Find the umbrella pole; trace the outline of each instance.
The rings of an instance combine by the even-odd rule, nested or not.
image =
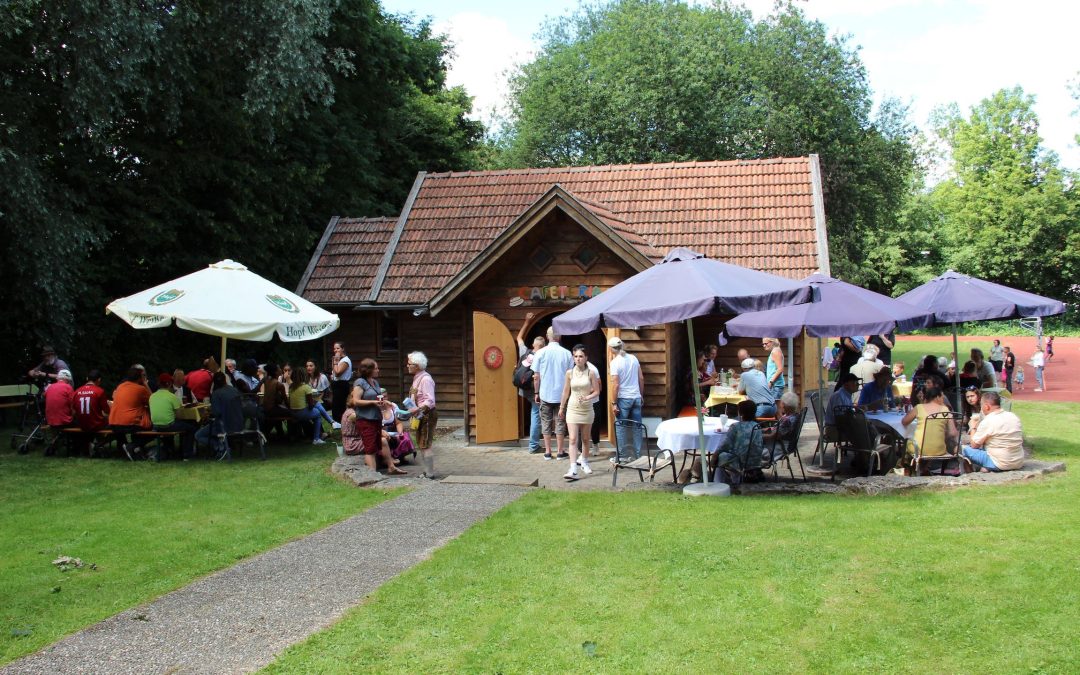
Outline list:
[[[788,351],[787,352],[787,357],[788,373],[786,390],[790,392],[794,390],[793,384],[794,380],[793,364],[794,358],[794,343],[793,338],[788,337],[787,340]]]
[[[816,460],[818,466],[824,466],[823,433],[819,433],[817,447],[815,451]],[[818,369],[818,394],[819,402],[824,390],[824,382],[822,374],[822,368],[819,362]],[[821,337],[817,336],[817,349],[819,356],[823,354],[823,350]],[[823,429],[823,424],[821,420],[816,420],[820,429]],[[821,408],[824,410],[826,403],[822,402]]]
[[[690,350],[690,358],[691,366],[690,375],[693,387],[698,431],[698,450],[702,465],[703,483],[707,484],[711,482],[708,467],[709,463],[705,450],[705,445],[701,396],[700,388],[697,383],[696,345],[691,318],[686,320]]]
[[[224,371],[225,365],[226,355],[227,337],[223,336],[221,338],[221,360],[219,364],[220,368]]]

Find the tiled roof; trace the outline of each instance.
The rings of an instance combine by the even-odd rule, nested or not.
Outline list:
[[[372,284],[397,221],[397,217],[376,217],[372,218],[339,218],[328,227],[333,228],[321,251],[316,251],[318,259],[303,291],[303,297],[315,303],[356,302],[367,302]]]
[[[657,259],[673,247],[689,247],[719,260],[795,278],[803,278],[819,269],[811,157],[762,160],[532,169],[434,174],[424,176],[409,210],[377,299],[379,303],[425,303],[554,184],[569,192],[602,221],[651,259]],[[327,301],[332,289],[325,274],[317,294],[310,282],[303,296],[316,301]],[[370,280],[341,280],[341,288],[351,292],[365,283],[370,289]],[[320,259],[315,271],[325,267]],[[344,294],[333,298],[346,301]]]

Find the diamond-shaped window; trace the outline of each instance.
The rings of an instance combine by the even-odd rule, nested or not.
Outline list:
[[[542,246],[538,246],[531,254],[529,260],[538,271],[543,271],[554,262],[554,257],[552,253]]]
[[[583,271],[587,272],[599,259],[599,254],[587,244],[582,244],[571,257],[571,260]]]

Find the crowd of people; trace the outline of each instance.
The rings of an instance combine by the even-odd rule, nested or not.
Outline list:
[[[1014,386],[1023,387],[1024,370],[1010,347],[995,339],[989,349],[989,359],[981,348],[973,348],[958,374],[956,359],[926,355],[910,378],[911,398],[901,397],[893,383],[909,381],[903,362],[891,363],[891,350],[895,343],[894,335],[888,334],[869,338],[845,337],[822,357],[837,374],[835,388],[824,409],[826,440],[836,441],[835,411],[855,407],[867,410],[902,410],[906,413],[901,421],[902,426],[916,423],[901,464],[907,467],[915,454],[915,445],[924,456],[945,456],[949,448],[958,447],[972,468],[984,471],[1001,471],[1019,468],[1023,463],[1022,428],[1019,418],[1002,407],[1002,391],[1012,392]],[[1038,346],[1029,362],[1035,369],[1040,392],[1045,388],[1043,349]],[[943,420],[935,424],[933,438],[929,437],[927,418],[932,415]],[[945,420],[955,409],[958,420]],[[1048,342],[1048,349],[1052,349],[1052,337]]]
[[[339,429],[344,453],[361,456],[375,470],[380,458],[387,474],[403,474],[397,465],[407,452],[419,451],[425,476],[434,473],[433,459],[430,450],[438,418],[434,380],[427,370],[427,357],[421,352],[408,353],[406,367],[412,378],[409,394],[400,407],[386,398],[386,390],[379,385],[379,365],[373,358],[362,359],[355,370],[342,342],[335,342],[328,377],[314,359],[280,365],[226,359],[222,369],[211,355],[189,372],[179,369],[150,377],[144,366],[134,363],[109,395],[102,386],[102,372],[93,368],[77,389],[71,367],[48,345],[42,349],[42,361],[27,374],[40,385],[46,433],[46,454],[52,454],[62,433],[71,432],[76,451],[98,454],[110,436],[129,459],[166,459],[160,446],[147,450],[155,439],[179,437],[182,458],[189,461],[200,447],[219,458],[225,451],[229,435],[248,432],[286,435],[285,423],[291,431],[309,429],[312,444],[323,445]]]

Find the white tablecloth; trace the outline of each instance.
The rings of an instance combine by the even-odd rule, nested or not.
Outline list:
[[[681,417],[663,421],[658,426],[656,430],[658,448],[677,452],[692,449],[697,449],[698,445],[697,417]],[[704,432],[707,451],[711,453],[718,450],[726,434],[718,432],[723,418],[716,417],[704,417]],[[724,426],[725,430],[735,423],[735,419],[728,419]]]
[[[901,412],[865,412],[866,420],[875,420],[885,424],[892,428],[902,437],[908,438],[908,429],[903,426],[901,422],[905,414]]]

